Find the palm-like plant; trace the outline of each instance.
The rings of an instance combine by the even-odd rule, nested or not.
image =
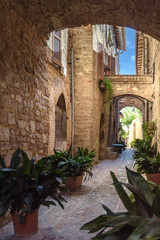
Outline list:
[[[60,161],[58,165],[58,168],[62,170],[63,168],[63,172],[66,177],[71,176],[73,177],[82,175],[85,171],[89,176],[92,176],[93,163],[93,159],[95,155],[95,151],[93,149],[90,153],[88,150],[88,148],[83,149],[82,147],[78,147],[77,153],[72,157],[72,155],[71,154],[66,157],[59,157]]]
[[[148,239],[153,240],[160,239],[160,210],[159,206],[160,196],[160,189],[158,186],[155,193],[152,192],[149,187],[147,182],[141,175],[126,168],[127,172],[128,183],[119,182],[114,173],[111,172],[112,179],[116,190],[127,211],[123,212],[114,213],[109,209],[103,205],[103,207],[106,213],[91,221],[85,224],[81,228],[81,230],[89,230],[89,233],[93,233],[98,232],[98,233],[95,237],[91,238],[97,240],[103,239],[108,240],[146,240]],[[134,196],[135,201],[133,203],[123,187],[124,186],[130,190]]]
[[[44,205],[49,207],[49,204],[56,205],[56,201],[63,209],[63,205],[62,203],[65,199],[61,197],[60,190],[64,187],[61,180],[57,176],[57,170],[52,168],[51,170],[51,165],[47,163],[42,159],[35,164],[34,159],[30,160],[25,152],[18,148],[13,155],[11,161],[10,166],[7,168],[4,161],[2,157],[0,157],[0,211],[0,216],[4,215],[9,208],[12,214],[16,212],[18,213],[18,218],[20,223],[23,223],[25,215],[40,207],[40,205]],[[52,198],[48,201],[47,197]]]

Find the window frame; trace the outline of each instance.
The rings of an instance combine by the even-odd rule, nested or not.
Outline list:
[[[97,63],[98,67],[97,65],[97,71],[98,79],[103,80],[104,76],[104,48],[103,44],[102,44],[99,42],[98,41],[97,47],[98,51],[97,52]],[[102,65],[102,69],[101,69],[103,73],[102,74],[101,76],[100,73],[99,63],[103,64]],[[102,54],[102,61],[100,58],[100,54]],[[101,52],[100,50],[99,46],[101,46]]]
[[[116,58],[115,58],[111,56],[111,74],[115,74],[116,72]],[[114,70],[113,68],[114,66]]]
[[[60,33],[60,36],[58,36],[56,35],[56,31],[53,31],[52,34],[52,61],[57,65],[60,67],[61,67],[61,31],[57,31]],[[54,49],[55,51],[54,47],[54,43],[55,39],[54,41],[55,38],[59,40],[57,41],[60,41],[60,49],[59,53],[60,59],[56,58],[54,55],[55,52]]]

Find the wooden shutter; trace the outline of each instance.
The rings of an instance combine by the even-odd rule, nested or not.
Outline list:
[[[111,57],[111,73],[114,74],[115,74],[115,58],[113,57]]]
[[[104,62],[103,49],[103,45],[99,43],[98,44],[98,53],[97,58],[98,56],[98,63],[97,61],[98,67],[98,79],[103,79],[104,75]]]
[[[53,62],[59,66],[61,66],[61,33],[59,30],[58,32],[54,31],[53,34],[52,41],[53,39],[52,43],[53,55]]]

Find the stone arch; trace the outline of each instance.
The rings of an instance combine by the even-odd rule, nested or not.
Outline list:
[[[66,150],[67,146],[67,120],[66,105],[65,100],[63,92],[59,97],[55,108],[55,148],[58,149],[62,150]]]
[[[160,40],[160,14],[159,16],[160,9],[160,5],[158,1],[152,1],[148,0],[144,1],[138,0],[134,1],[127,1],[121,0],[117,1],[107,0],[94,0],[86,1],[72,0],[68,1],[62,0],[60,1],[42,0],[41,1],[35,0],[34,3],[29,1],[9,1],[8,6],[16,11],[19,15],[25,19],[29,25],[33,26],[37,30],[41,37],[45,36],[50,32],[55,29],[57,30],[65,28],[91,24],[103,24],[105,23],[113,25],[124,26],[131,27],[146,33],[159,40]],[[4,9],[6,7],[5,1],[2,1],[1,5]]]
[[[100,160],[104,159],[105,143],[105,120],[104,113],[101,113],[100,123],[99,132],[99,158]]]
[[[132,106],[137,108],[141,110],[142,111],[143,119],[143,123],[148,121],[152,120],[152,107],[153,103],[147,99],[137,95],[129,94],[124,94],[122,95],[121,95],[114,97],[111,105],[110,114],[110,129],[109,129],[107,145],[110,146],[118,140],[119,119],[119,113],[124,107],[128,106]],[[121,99],[125,99],[125,103],[121,102]]]
[[[54,79],[50,78],[52,79],[49,82],[49,106],[50,104],[49,113],[49,129],[48,154],[52,154],[53,153],[53,149],[55,146],[55,140],[56,132],[55,134],[56,125],[55,121],[56,117],[56,109],[57,103],[60,104],[59,101],[60,97],[62,101],[63,97],[65,102],[66,120],[67,121],[66,126],[67,130],[66,135],[66,148],[70,146],[71,142],[71,108],[70,99],[67,93],[67,88],[65,84],[61,79],[57,78],[58,79]]]

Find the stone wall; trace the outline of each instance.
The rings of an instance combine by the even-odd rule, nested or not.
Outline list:
[[[63,47],[63,51],[62,55],[64,60],[63,72],[61,72],[52,64],[48,62],[46,53],[47,47],[45,47],[46,39],[40,40],[35,30],[30,28],[23,18],[19,17],[12,9],[7,9],[6,20],[1,27],[0,52],[0,107],[0,154],[5,157],[5,160],[8,165],[14,151],[19,147],[26,151],[29,157],[35,157],[37,161],[41,157],[48,154],[54,149],[55,123],[55,106],[61,93],[63,93],[65,97],[67,112],[67,141],[69,146],[71,142],[70,103],[70,78],[67,74],[67,53],[68,49]],[[68,32],[63,33],[64,41],[65,43],[68,38]]]
[[[103,96],[99,89],[98,85],[99,87],[97,76],[97,53],[93,49],[93,39],[92,26],[90,25],[86,27],[77,28],[71,29],[71,45],[74,49],[74,74],[75,88],[74,99],[75,97],[74,106],[74,150],[76,150],[78,146],[87,147],[90,149],[96,149],[96,159],[100,158],[99,157],[99,143],[100,125],[100,121],[101,113],[104,112],[103,103]]]
[[[55,29],[57,30],[62,29],[69,27],[74,27],[91,24],[106,24],[121,26],[127,26],[147,33],[156,38],[160,41],[160,14],[159,16],[160,6],[159,1],[155,1],[147,0],[143,1],[139,0],[131,1],[117,0],[119,1],[107,0],[92,0],[88,1],[80,0],[62,0],[58,1],[44,0],[24,1],[14,0],[1,0],[0,7],[7,6],[16,10],[16,12],[26,20],[32,28],[37,30],[41,36],[44,36],[50,32]],[[1,18],[8,16],[2,14]]]
[[[120,111],[124,108],[129,106],[130,107],[135,107],[139,109],[139,111],[140,109],[143,115],[144,113],[144,109],[145,111],[144,106],[144,102],[140,99],[130,96],[125,96],[119,100],[119,111]]]
[[[133,95],[141,97],[146,99],[151,102],[155,101],[154,100],[153,91],[154,90],[153,77],[152,75],[111,75],[106,76],[112,81],[112,84],[114,88],[114,92],[113,93],[114,97],[117,97],[123,95]]]
[[[55,146],[55,111],[56,105],[61,94],[65,95],[64,96],[66,108],[67,118],[67,148],[69,148],[71,144],[71,91],[70,93],[71,86],[70,73],[66,76],[60,71],[50,62],[48,62],[47,74],[48,78],[49,88],[49,136],[48,149],[48,153],[51,154],[53,153],[53,149]]]
[[[135,140],[136,138],[143,139],[143,131],[142,126],[143,122],[142,117],[141,117],[134,119],[131,124],[129,128],[129,137],[128,142],[129,146],[127,147],[131,147],[130,145],[131,141]]]
[[[157,143],[158,151],[160,151],[160,107],[159,109],[160,103],[160,60],[159,56],[160,48],[160,44],[158,41],[151,37],[147,35],[146,35],[149,41],[149,70],[152,74],[153,72],[153,84],[154,82],[153,95],[154,101],[153,108],[152,113],[153,111],[152,120],[157,121],[157,133],[156,137],[157,139]],[[153,66],[155,65],[155,70],[153,70]]]
[[[5,157],[7,164],[9,163],[12,153],[19,147],[28,153],[30,157],[34,157],[37,159],[48,152],[49,112],[49,101],[48,82],[46,72],[46,61],[44,43],[37,35],[36,32],[31,29],[22,18],[18,16],[12,9],[8,9],[6,16],[6,22],[3,22],[3,28],[1,25],[0,54],[1,59],[0,64],[0,132],[0,154]]]

